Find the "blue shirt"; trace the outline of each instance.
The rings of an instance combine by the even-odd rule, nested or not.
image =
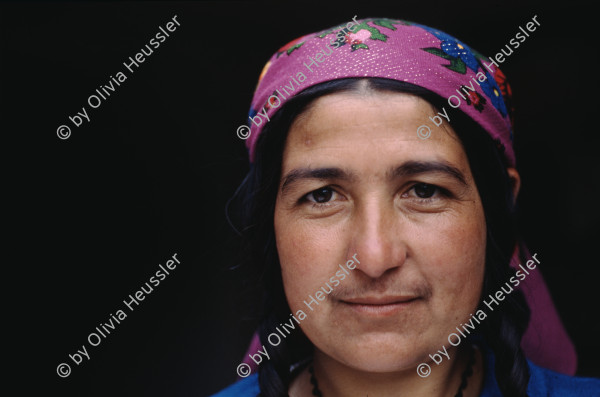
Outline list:
[[[538,366],[528,360],[530,372],[530,378],[527,390],[529,397],[600,397],[600,379],[573,377],[555,372]],[[211,397],[255,397],[259,395],[258,374],[254,374],[242,380],[241,380],[218,393]],[[487,350],[486,359],[486,366],[484,384],[480,397],[503,397],[498,386],[495,378],[494,371],[489,369],[494,368],[494,356]]]

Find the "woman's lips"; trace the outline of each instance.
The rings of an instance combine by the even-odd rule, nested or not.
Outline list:
[[[385,297],[363,297],[341,300],[341,302],[349,306],[354,311],[361,315],[376,316],[391,316],[407,308],[420,298],[416,296],[389,296]]]

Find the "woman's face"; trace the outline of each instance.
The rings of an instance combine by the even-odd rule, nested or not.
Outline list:
[[[433,130],[430,139],[420,139],[415,131],[436,113],[426,101],[408,94],[372,92],[361,93],[339,93],[318,98],[292,125],[285,145],[274,219],[277,247],[287,301],[294,314],[300,309],[308,316],[300,323],[304,333],[322,353],[348,366],[364,371],[387,372],[414,368],[443,346],[451,347],[446,338],[476,310],[482,288],[486,245],[486,227],[482,205],[461,143],[448,125]],[[335,273],[355,255],[359,263],[344,279]],[[321,287],[330,292],[323,301],[311,304],[311,299]]]

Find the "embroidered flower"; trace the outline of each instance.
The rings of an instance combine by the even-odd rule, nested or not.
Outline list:
[[[354,51],[360,48],[368,49],[368,46],[364,43],[366,40],[371,38],[372,33],[365,29],[361,29],[355,33],[349,33],[344,36],[345,42],[351,45],[351,50]]]
[[[480,84],[486,96],[490,99],[493,106],[500,112],[503,117],[506,117],[507,111],[501,90],[497,83],[487,71],[486,74],[486,80]]]
[[[466,94],[466,101],[468,105],[472,105],[474,108],[480,112],[483,112],[484,106],[487,102],[486,100],[482,95],[475,91],[471,91],[466,88],[468,86],[462,85],[459,90]]]
[[[514,108],[512,98],[512,91],[510,86],[504,74],[499,68],[495,68],[494,73],[494,79],[499,87],[504,100],[505,105],[508,111],[508,114],[512,125],[514,125]],[[512,141],[512,129],[510,135]]]
[[[479,67],[479,63],[471,51],[467,47],[460,43],[454,40],[446,40],[441,43],[441,50],[450,56],[458,58],[462,60],[466,65],[470,69],[476,72]]]
[[[265,105],[263,106],[266,111],[270,110],[272,108],[277,108],[281,105],[281,100],[277,94],[277,93],[276,89],[267,99]]]
[[[361,30],[355,33],[350,33],[345,36],[350,43],[351,44],[358,44],[363,43],[367,39],[371,37],[371,33],[367,30],[365,29],[361,29]]]
[[[439,50],[437,47],[423,48],[426,51],[451,61],[451,65],[443,65],[446,67],[459,73],[465,74],[466,70],[465,66],[476,73],[480,65],[476,57],[467,45],[453,37],[441,31],[419,24],[413,24],[432,34],[441,41]]]
[[[507,81],[506,77],[499,68],[495,68],[494,75],[494,79],[498,85],[501,91],[502,95],[506,98],[511,98],[512,96],[512,91],[510,86]]]
[[[319,33],[315,37],[323,38],[330,34],[335,34],[333,41],[338,44],[332,48],[338,48],[344,45],[349,44],[352,52],[358,49],[364,49],[368,50],[367,40],[374,40],[387,42],[388,36],[381,31],[377,26],[392,30],[398,30],[394,25],[409,25],[409,23],[400,20],[382,19],[366,19],[361,21],[358,25],[351,26],[350,30],[343,25],[338,26]],[[377,25],[372,27],[369,23]]]

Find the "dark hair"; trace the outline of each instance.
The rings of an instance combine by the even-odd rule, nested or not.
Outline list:
[[[303,112],[312,101],[324,95],[357,90],[360,80],[366,80],[372,90],[408,93],[421,97],[440,110],[445,100],[433,92],[411,84],[383,78],[347,78],[318,84],[299,93],[288,101],[265,126],[256,144],[254,162],[235,196],[242,224],[243,254],[244,262],[242,266],[262,293],[263,304],[259,329],[261,343],[267,345],[267,336],[281,323],[289,319],[290,310],[284,294],[280,265],[276,249],[273,223],[275,203],[280,178],[283,150],[289,129],[295,118]],[[498,290],[515,273],[508,267],[517,241],[514,203],[510,180],[506,170],[507,165],[498,142],[464,113],[455,110],[450,123],[463,145],[483,205],[487,228],[486,260],[481,301]],[[529,320],[529,310],[522,294],[514,290],[502,303],[501,309],[490,312],[478,331],[495,355],[495,373],[497,382],[504,396],[517,397],[525,396],[529,377],[528,365],[520,346],[522,336]],[[311,357],[313,346],[299,328],[285,338],[270,354],[271,358],[258,367],[261,397],[285,397],[293,376],[290,369],[293,364]]]

